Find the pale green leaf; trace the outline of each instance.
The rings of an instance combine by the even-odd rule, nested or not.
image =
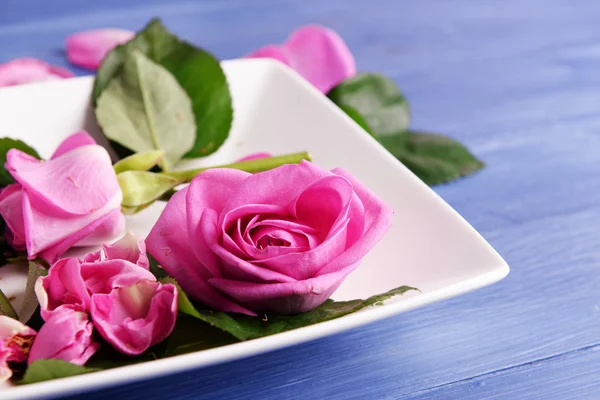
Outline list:
[[[233,110],[232,101],[226,77],[218,59],[208,52],[182,40],[167,30],[160,20],[154,18],[130,41],[117,47],[107,54],[98,70],[94,84],[93,97],[95,103],[114,77],[119,75],[129,54],[135,50],[142,51],[148,58],[164,67],[172,74],[189,96],[192,102],[196,123],[195,143],[186,156],[192,158],[206,156],[216,151],[227,139],[233,119]]]
[[[141,51],[136,50],[128,55],[123,69],[119,75],[113,78],[97,100],[96,117],[106,137],[136,152],[164,151],[165,157],[161,164],[164,169],[169,169],[191,149],[194,143],[196,134],[195,118],[189,97],[172,75],[163,67],[149,60]]]

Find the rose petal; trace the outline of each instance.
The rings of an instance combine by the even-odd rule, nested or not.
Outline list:
[[[63,141],[61,143],[52,156],[51,159],[54,159],[78,147],[88,145],[95,145],[96,141],[85,131],[81,131],[73,134]]]
[[[187,227],[189,240],[193,242],[192,250],[197,259],[210,271],[212,277],[217,277],[221,274],[218,269],[216,257],[210,251],[204,237],[201,232],[200,221],[204,210],[209,209],[219,212],[236,190],[241,183],[251,175],[250,173],[232,169],[214,169],[203,172],[194,178],[188,188],[185,205],[186,209]]]
[[[77,365],[84,365],[87,361],[99,348],[99,344],[92,339],[93,325],[88,319],[88,314],[64,308],[57,311],[41,328],[34,342],[29,355],[28,364],[40,359],[61,359]]]
[[[205,210],[201,220],[202,232],[210,249],[223,261],[220,265],[224,276],[230,279],[234,279],[254,281],[281,282],[291,282],[296,280],[290,276],[287,276],[278,272],[267,269],[257,265],[254,265],[236,256],[222,247],[217,240],[216,212],[212,210]]]
[[[257,283],[245,282],[216,278],[209,280],[210,284],[252,310],[261,313],[276,313],[286,315],[295,314],[308,311],[318,306],[328,299],[339,286],[346,276],[358,266],[357,263],[332,273],[320,275],[314,278],[301,281],[280,283]]]
[[[87,290],[91,295],[100,294],[108,294],[115,288],[130,286],[142,280],[151,281],[156,281],[155,276],[149,271],[129,261],[117,259],[107,260],[81,264],[81,276]]]
[[[41,315],[43,319],[47,321],[59,310],[63,308],[69,308],[78,311],[89,311],[90,295],[81,276],[81,269],[80,264],[76,258],[66,258],[60,260],[53,265],[47,276],[38,278],[35,285],[35,292],[40,304]]]
[[[275,59],[289,66],[290,62],[288,57],[285,53],[282,47],[277,45],[266,45],[251,53],[246,56],[248,58],[268,58]]]
[[[41,81],[53,80],[73,77],[73,73],[63,68],[50,65],[43,61],[31,58],[21,58],[0,64],[0,87],[5,86],[9,86]]]
[[[25,230],[23,218],[22,199],[22,185],[18,184],[9,184],[3,189],[0,195],[0,213],[7,225],[7,238],[11,246],[17,250],[22,250],[26,249]]]
[[[148,270],[149,268],[149,261],[146,252],[146,246],[144,241],[138,238],[129,231],[127,231],[125,235],[118,241],[112,244],[103,243],[101,251],[88,254],[84,259],[85,262],[103,261],[107,259],[112,260],[120,259],[128,261]]]
[[[48,209],[47,205],[34,199],[30,201],[29,196],[23,196],[23,208],[28,259],[35,259],[38,255],[51,263],[73,246],[82,243],[84,238],[93,234],[96,229],[100,229],[104,232],[105,223],[121,219],[120,207],[122,196],[120,192],[102,208],[83,216],[63,215],[52,209]]]
[[[355,192],[363,204],[364,208],[364,231],[362,236],[357,240],[344,252],[338,257],[319,271],[318,274],[326,274],[337,270],[347,265],[359,262],[383,237],[392,225],[393,210],[358,180],[341,168],[336,168],[332,172],[349,180],[352,184]]]
[[[163,285],[157,282],[141,281],[131,286],[114,289],[110,294],[97,294],[92,297],[92,308],[91,315],[95,325],[102,336],[118,350],[124,354],[135,355],[140,354],[152,346],[166,339],[173,329],[177,318],[178,303],[177,288],[171,284]]]
[[[173,195],[146,239],[146,244],[149,252],[165,270],[169,275],[175,278],[186,293],[191,297],[207,305],[219,310],[234,312],[251,315],[255,314],[223,296],[206,283],[213,275],[196,257],[190,247],[197,244],[188,238],[187,230],[181,228],[187,226],[186,208],[185,199],[190,185]]]
[[[265,57],[277,59],[287,64],[322,92],[326,93],[345,79],[356,75],[356,67],[354,57],[341,37],[333,30],[315,25],[307,25],[292,32],[287,41],[279,47],[272,45],[262,48],[247,57]]]
[[[284,165],[275,169],[251,175],[244,180],[237,188],[220,213],[218,225],[223,226],[225,216],[232,210],[247,205],[259,204],[284,207],[288,206],[302,191],[316,180],[322,177],[331,176],[330,172],[319,168],[308,162],[303,162],[299,165],[295,164],[291,165]]]
[[[93,229],[89,225],[88,228],[91,232],[78,241],[68,247],[90,247],[109,242],[122,235],[126,230],[126,221],[124,216],[119,209],[115,208],[112,212],[102,219],[101,223],[93,225]]]
[[[272,157],[273,156],[269,153],[263,152],[256,152],[258,153],[253,153],[239,159],[234,162],[238,162],[249,161],[252,160],[266,158]]]
[[[92,70],[97,69],[108,52],[118,45],[126,42],[134,37],[134,32],[121,29],[97,29],[77,33],[70,35],[66,41],[67,59],[73,64],[80,67]]]
[[[6,166],[17,181],[22,184],[27,192],[52,207],[69,214],[84,215],[99,209],[106,205],[115,194],[120,193],[120,188],[107,151],[99,145],[79,147],[52,160],[44,162],[34,159],[19,150],[11,149],[7,154]]]

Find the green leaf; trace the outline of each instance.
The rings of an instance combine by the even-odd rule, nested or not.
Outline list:
[[[164,151],[160,150],[155,150],[146,152],[137,153],[122,159],[114,164],[113,168],[117,174],[123,172],[132,170],[135,171],[148,171],[160,163],[164,156]]]
[[[147,57],[163,66],[170,71],[190,97],[195,115],[197,132],[195,142],[191,150],[187,153],[186,157],[200,157],[208,155],[216,151],[228,137],[233,118],[233,108],[227,80],[218,60],[207,52],[179,39],[167,30],[158,19],[154,19],[130,41],[123,45],[117,47],[106,56],[98,71],[94,85],[93,96],[95,103],[113,78],[120,74],[128,54],[137,49],[143,52]]]
[[[38,159],[42,159],[41,158],[35,149],[34,149],[22,141],[9,138],[0,138],[0,162],[1,166],[0,171],[0,187],[3,187],[9,184],[14,183],[14,179],[9,172],[5,167],[6,160],[6,156],[9,150],[13,148],[20,150]]]
[[[258,317],[252,317],[239,314],[202,310],[197,309],[178,285],[179,301],[179,311],[199,319],[225,331],[240,340],[245,340],[257,338],[287,331],[341,317],[408,291],[418,289],[408,286],[404,286],[394,289],[382,294],[376,295],[364,300],[356,300],[337,302],[330,299],[318,307],[310,311],[292,316],[272,315],[265,315]],[[164,283],[178,284],[174,279],[170,277],[160,280]]]
[[[28,367],[22,380],[20,383],[25,384],[37,383],[54,379],[68,377],[93,372],[101,370],[97,368],[89,368],[77,365],[58,359],[41,359],[36,361],[35,361]]]
[[[365,125],[371,128],[371,131],[377,138],[407,130],[410,122],[410,112],[408,103],[393,80],[379,74],[371,73],[361,73],[352,78],[346,79],[328,93],[328,97],[337,105],[345,111],[351,110],[350,116],[362,126],[361,122],[354,118],[359,114],[365,120]]]
[[[116,175],[123,194],[122,206],[129,208],[134,207],[145,206],[157,199],[180,183],[182,183],[181,179],[171,177],[166,175],[144,171],[126,171]]]
[[[382,145],[407,167],[428,185],[435,185],[451,181],[460,177],[468,175],[484,167],[484,163],[476,158],[466,147],[454,140],[442,135],[413,131],[409,131],[379,139]]]
[[[39,304],[35,290],[35,283],[40,276],[45,276],[48,274],[48,270],[40,266],[34,262],[29,262],[29,269],[26,286],[24,294],[24,299],[19,313],[19,321],[23,323],[27,323],[35,313],[39,305]]]
[[[352,119],[368,133],[372,136],[375,136],[372,130],[368,125],[366,121],[363,117],[357,110],[352,107],[345,105],[340,105],[339,107]]]
[[[106,137],[136,152],[164,151],[165,156],[161,164],[162,169],[170,169],[193,146],[196,128],[190,100],[186,93],[166,69],[150,60],[141,51],[135,51],[129,54],[121,74],[111,81],[98,99],[96,117]]]

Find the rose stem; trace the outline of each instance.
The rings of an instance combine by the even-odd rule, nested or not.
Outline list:
[[[209,169],[218,168],[229,168],[236,169],[252,173],[260,172],[270,170],[285,164],[298,164],[304,160],[311,161],[311,158],[308,152],[299,152],[285,155],[251,160],[217,166],[193,169],[191,170],[162,172],[166,175],[187,181],[191,181],[196,175]]]
[[[7,316],[14,319],[18,319],[18,316],[7,297],[5,295],[0,288],[0,314],[3,315]]]

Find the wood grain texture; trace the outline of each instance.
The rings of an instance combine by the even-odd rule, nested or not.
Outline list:
[[[352,331],[277,352],[183,374],[85,395],[88,400],[116,396],[127,398],[212,399],[471,399],[494,398],[600,399],[599,371],[600,357],[600,173],[600,8],[595,0],[522,0],[383,0],[183,1],[148,0],[83,2],[72,0],[56,2],[0,0],[0,61],[30,55],[67,67],[62,51],[65,35],[80,30],[108,26],[138,29],[152,16],[160,16],[173,31],[225,58],[236,58],[266,43],[282,41],[293,28],[306,23],[320,23],[332,27],[344,37],[355,54],[360,70],[384,72],[395,79],[411,101],[415,128],[449,134],[464,142],[489,165],[481,173],[435,190],[472,223],[506,259],[513,270],[507,279],[492,287]]]

